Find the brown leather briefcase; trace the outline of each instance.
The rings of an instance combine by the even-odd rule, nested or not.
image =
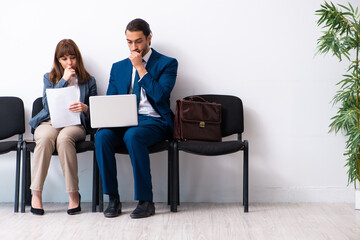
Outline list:
[[[193,96],[188,99],[180,99],[176,101],[176,106],[174,126],[174,138],[182,140],[191,140],[214,141],[221,141],[222,137],[221,129],[221,125],[222,113],[221,104],[213,103],[207,101],[201,97],[197,96]]]

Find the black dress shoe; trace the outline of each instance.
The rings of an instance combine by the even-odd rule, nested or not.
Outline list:
[[[119,199],[112,199],[114,200],[110,200],[109,203],[108,207],[104,212],[104,216],[110,218],[119,216],[121,213],[122,204],[121,203]]]
[[[66,212],[70,215],[74,215],[77,214],[81,212],[81,197],[80,193],[78,193],[79,195],[79,203],[78,207],[66,210],[68,211]]]
[[[31,206],[30,210],[32,214],[33,213],[35,215],[44,215],[44,209],[34,208]]]
[[[155,214],[155,207],[153,202],[147,201],[139,201],[139,202],[136,208],[130,215],[131,218],[143,218],[151,216]]]

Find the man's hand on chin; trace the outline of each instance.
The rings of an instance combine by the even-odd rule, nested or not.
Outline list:
[[[138,72],[140,78],[142,78],[147,72],[147,71],[144,67],[142,61],[142,53],[143,51],[138,52],[136,51],[132,51],[130,56],[129,57],[129,58],[132,63],[132,64],[134,67]]]
[[[138,70],[139,68],[143,66],[142,61],[142,51],[139,52],[135,51],[131,51],[131,55],[129,57],[130,61],[131,61],[133,66]]]

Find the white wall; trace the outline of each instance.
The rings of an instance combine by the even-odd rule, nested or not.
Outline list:
[[[330,102],[337,89],[335,83],[340,80],[348,63],[340,63],[332,56],[314,56],[316,49],[316,41],[322,31],[316,26],[317,17],[313,14],[323,1],[317,0],[300,1],[268,0],[251,1],[237,0],[210,1],[206,0],[195,1],[185,0],[173,2],[164,0],[144,1],[87,0],[71,1],[22,0],[18,1],[0,1],[0,56],[1,82],[0,95],[14,95],[23,98],[26,110],[26,123],[30,118],[33,99],[42,95],[42,76],[51,69],[55,46],[62,38],[71,38],[77,43],[83,55],[86,68],[97,80],[99,94],[105,94],[112,63],[127,57],[129,53],[124,36],[124,28],[129,21],[137,17],[143,18],[149,22],[153,33],[152,47],[160,52],[178,59],[179,65],[177,82],[171,97],[173,110],[175,100],[191,94],[215,93],[237,95],[243,100],[245,109],[245,129],[244,138],[250,141],[250,202],[319,202],[353,202],[353,187],[347,185],[344,151],[345,137],[328,132],[329,119],[336,113],[336,108],[332,108]],[[221,157],[203,157],[180,153],[181,201],[242,202],[242,152]],[[153,184],[155,201],[167,201],[167,156],[165,152],[151,155]],[[44,201],[68,201],[58,158],[53,157],[44,191]],[[14,152],[1,156],[0,179],[0,202],[13,202],[14,184]],[[117,156],[119,185],[122,201],[133,201],[133,185],[131,164],[128,156]],[[79,172],[81,193],[85,201],[91,201],[92,168],[90,153],[79,154]],[[27,125],[26,139],[32,138]]]

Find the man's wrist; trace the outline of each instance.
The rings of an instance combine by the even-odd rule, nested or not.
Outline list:
[[[136,69],[138,73],[140,78],[142,78],[147,72],[147,71],[143,66],[138,69]]]

